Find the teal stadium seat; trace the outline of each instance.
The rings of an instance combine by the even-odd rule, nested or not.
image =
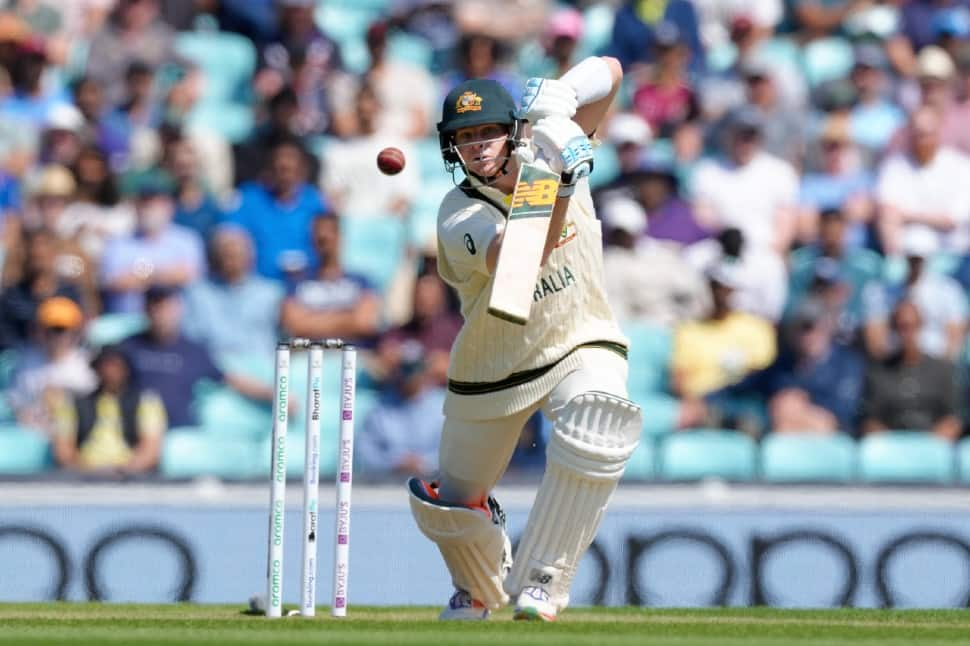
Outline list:
[[[894,431],[869,435],[861,441],[859,447],[859,472],[861,480],[872,483],[924,483],[945,484],[953,482],[955,471],[955,453],[949,443],[926,432]]]
[[[639,444],[627,464],[623,477],[623,481],[647,481],[652,480],[655,476],[655,462],[656,456],[654,438],[648,435],[644,435],[641,439]]]
[[[611,41],[614,18],[614,9],[604,2],[597,2],[589,5],[583,12],[583,35],[578,45],[576,60],[580,60],[588,56],[600,54],[602,49],[608,45]]]
[[[594,168],[589,180],[591,188],[595,189],[605,185],[617,178],[620,172],[619,160],[615,148],[611,143],[603,142],[595,149],[594,156]]]
[[[87,324],[85,332],[85,340],[87,345],[96,348],[119,343],[130,336],[144,331],[147,327],[148,322],[146,317],[140,313],[116,313],[114,314],[104,314],[92,320]]]
[[[856,463],[856,445],[852,438],[843,434],[829,436],[806,434],[772,434],[763,439],[761,446],[761,466],[763,479],[772,482],[848,482],[854,479]]]
[[[387,44],[387,57],[392,60],[413,65],[425,69],[429,69],[432,63],[433,51],[430,44],[423,38],[402,32],[390,34]]]
[[[635,400],[637,396],[667,391],[668,370],[673,346],[673,335],[670,329],[640,323],[626,322],[620,325],[630,341],[630,347],[628,359],[629,369],[628,387]]]
[[[266,435],[271,429],[272,414],[269,405],[255,402],[239,394],[231,388],[210,385],[206,385],[193,400],[197,419],[207,434],[219,438],[245,440],[256,440]]]
[[[224,137],[231,143],[238,143],[246,139],[251,133],[254,123],[253,111],[249,105],[236,103],[207,103],[203,102],[193,107],[187,118],[189,128],[203,131],[216,133]]]
[[[401,218],[392,216],[356,216],[349,214],[341,218],[342,238],[342,262],[348,270],[361,273],[373,281],[378,289],[383,292],[397,269],[401,259],[406,234],[404,222]]]
[[[251,79],[256,67],[256,51],[252,41],[242,36],[228,32],[210,31],[178,33],[175,42],[175,50],[181,56],[195,63],[205,73],[205,91],[202,99],[202,103],[219,105],[238,102],[248,102],[248,93]]]
[[[208,476],[229,480],[242,480],[251,479],[261,474],[260,464],[264,462],[268,464],[269,452],[261,452],[262,444],[258,442],[214,436],[197,427],[178,427],[169,430],[165,436],[159,470],[162,476],[173,479],[187,479]]]
[[[14,420],[14,412],[10,407],[6,397],[2,395],[11,386],[14,371],[17,359],[17,351],[13,349],[10,349],[0,352],[0,424]]]
[[[677,427],[680,410],[680,401],[674,396],[663,393],[633,395],[633,400],[641,407],[642,411],[644,436],[654,437],[674,431]]]
[[[966,438],[959,443],[957,447],[958,465],[958,477],[960,482],[964,484],[970,484],[970,438]]]
[[[0,475],[31,475],[41,473],[47,470],[52,464],[49,442],[41,432],[14,425],[0,426]]]
[[[810,86],[815,87],[825,82],[845,78],[850,71],[854,62],[854,56],[851,44],[843,38],[825,38],[813,41],[804,46],[802,53],[803,70]]]
[[[752,481],[756,474],[757,448],[752,438],[733,431],[699,429],[668,434],[660,440],[659,463],[659,472],[661,479],[669,481],[689,481],[712,477],[735,481]]]

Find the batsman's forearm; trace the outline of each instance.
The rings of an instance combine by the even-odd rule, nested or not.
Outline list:
[[[559,241],[565,221],[565,215],[568,208],[570,197],[559,197],[554,206],[550,221],[542,257],[542,265],[544,266],[549,256]]]

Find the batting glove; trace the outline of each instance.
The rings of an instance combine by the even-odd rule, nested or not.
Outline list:
[[[560,116],[571,118],[575,115],[578,105],[576,90],[567,83],[558,80],[533,77],[528,80],[517,112],[518,117],[534,123],[545,117],[552,116]]]
[[[561,177],[560,198],[571,195],[579,179],[590,174],[593,168],[593,150],[589,139],[580,126],[569,118],[558,116],[551,116],[539,120],[532,129],[533,142],[553,172],[559,172]]]

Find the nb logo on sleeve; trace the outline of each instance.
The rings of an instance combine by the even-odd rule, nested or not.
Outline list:
[[[520,182],[516,188],[511,206],[514,209],[527,205],[532,206],[546,206],[554,204],[556,200],[558,187],[558,182],[550,179],[541,179],[533,182]]]

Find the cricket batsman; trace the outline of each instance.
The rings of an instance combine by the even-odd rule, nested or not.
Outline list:
[[[438,129],[446,168],[462,170],[466,178],[444,197],[438,216],[438,271],[459,294],[464,325],[452,348],[440,454],[440,480],[428,483],[415,478],[408,482],[412,512],[421,531],[439,547],[456,589],[440,619],[486,619],[491,611],[513,601],[516,619],[552,621],[568,605],[570,587],[577,565],[594,538],[609,500],[641,435],[641,412],[627,396],[627,342],[610,310],[604,286],[601,229],[594,212],[588,180],[593,163],[592,136],[619,88],[623,70],[614,58],[590,56],[558,79],[530,78],[519,106],[499,84],[488,80],[467,80],[446,96]],[[542,160],[560,179],[553,206],[538,279],[531,295],[531,313],[524,326],[493,315],[487,310],[491,291],[502,289],[493,279],[500,248],[516,243],[506,224],[521,163]],[[554,425],[547,451],[547,467],[513,561],[501,509],[490,493],[506,469],[525,422],[540,408]],[[525,123],[531,124],[531,140],[526,138]]]

